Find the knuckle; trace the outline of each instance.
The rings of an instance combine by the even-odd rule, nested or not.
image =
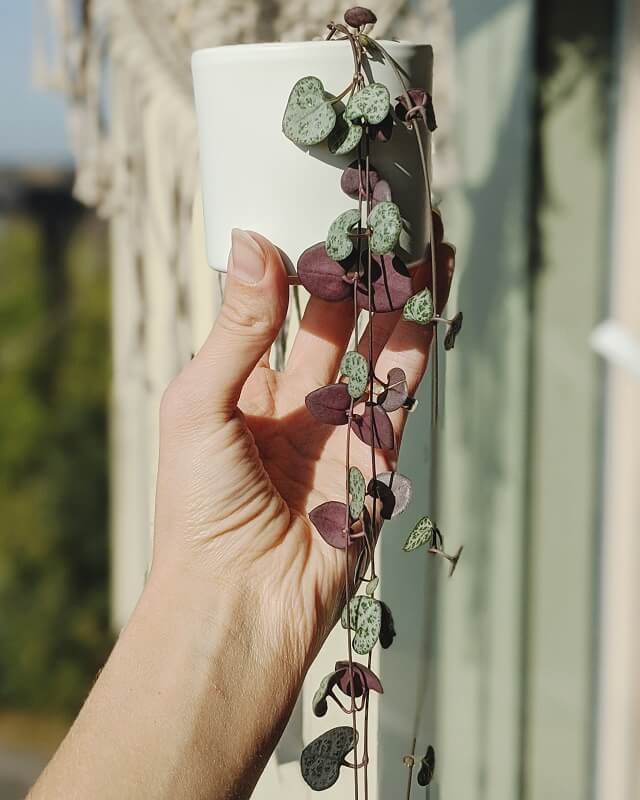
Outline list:
[[[222,305],[218,319],[218,323],[223,330],[232,333],[237,333],[241,330],[243,336],[249,335],[258,339],[262,339],[270,335],[276,326],[275,320],[272,314],[249,303],[242,302],[237,299],[230,299]]]

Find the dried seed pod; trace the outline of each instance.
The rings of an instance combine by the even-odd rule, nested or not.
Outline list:
[[[356,6],[348,9],[344,14],[344,20],[350,27],[357,28],[370,24],[374,24],[377,20],[376,16],[370,9],[360,6]]]

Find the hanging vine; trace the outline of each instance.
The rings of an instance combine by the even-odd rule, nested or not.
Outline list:
[[[382,523],[405,511],[413,494],[410,479],[396,472],[376,472],[376,449],[398,452],[390,412],[414,409],[403,370],[394,366],[384,378],[375,374],[374,329],[376,315],[401,310],[404,319],[424,327],[426,336],[432,335],[431,384],[432,459],[436,457],[439,388],[438,327],[445,326],[444,349],[452,349],[462,324],[461,312],[450,319],[440,316],[439,269],[453,259],[453,247],[445,242],[442,218],[431,204],[431,180],[425,142],[437,126],[431,97],[425,88],[408,86],[400,66],[370,31],[377,18],[371,10],[357,6],[344,12],[345,24],[329,22],[326,40],[349,41],[355,67],[351,82],[336,95],[329,94],[318,77],[302,76],[292,88],[283,117],[283,134],[298,146],[309,147],[326,141],[330,152],[340,156],[356,151],[357,156],[342,173],[340,184],[345,194],[359,204],[342,212],[331,224],[324,240],[307,248],[300,257],[297,266],[300,282],[313,295],[332,302],[352,300],[356,344],[360,312],[368,316],[368,336],[363,348],[347,351],[341,363],[339,381],[311,392],[306,399],[307,410],[322,424],[345,425],[345,498],[325,502],[311,511],[309,518],[328,546],[343,550],[345,605],[340,623],[347,633],[347,657],[323,678],[313,698],[313,714],[325,716],[330,700],[350,717],[350,724],[331,729],[307,745],[300,756],[303,779],[314,790],[325,790],[335,783],[343,766],[353,769],[355,800],[359,797],[361,772],[365,800],[369,798],[369,706],[371,693],[382,693],[384,687],[371,668],[373,647],[389,647],[396,633],[390,608],[376,596],[379,580],[374,557]],[[370,149],[385,145],[399,124],[414,134],[424,184],[429,238],[426,260],[430,274],[429,285],[414,294],[411,272],[396,252],[404,226],[401,210],[393,200],[390,185],[371,162]],[[408,553],[423,546],[428,554],[446,559],[452,576],[463,548],[452,555],[444,551],[444,537],[433,520],[425,515],[414,524],[403,547]],[[388,63],[402,88],[393,106],[386,85],[368,80],[367,58]],[[350,465],[351,434],[371,448],[371,474],[368,480],[358,468]],[[435,770],[435,751],[429,746],[416,777],[421,787],[430,784]],[[415,740],[412,754],[403,757],[409,773],[406,797],[410,798],[415,755]],[[366,664],[354,659],[354,655],[366,658]],[[364,594],[357,594],[358,587],[364,583]],[[355,564],[349,562],[358,547]]]

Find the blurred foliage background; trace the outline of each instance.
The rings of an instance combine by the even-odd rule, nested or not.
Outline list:
[[[0,267],[2,278],[0,301],[0,502],[3,529],[0,545],[0,707],[6,711],[37,710],[69,718],[77,711],[109,648],[107,580],[108,563],[107,404],[109,373],[109,320],[108,261],[105,229],[91,214],[79,208],[65,186],[35,192],[0,221]]]

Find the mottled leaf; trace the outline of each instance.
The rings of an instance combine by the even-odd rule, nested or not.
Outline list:
[[[425,755],[421,760],[421,767],[417,776],[417,783],[423,787],[428,786],[432,781],[435,771],[436,761],[434,748],[430,745],[427,750]]]
[[[334,99],[325,92],[322,82],[314,76],[307,76],[298,80],[291,91],[284,114],[282,125],[282,129],[286,137],[298,145],[307,146],[317,144],[325,139],[334,127],[336,120],[336,113],[330,100]]]
[[[354,633],[352,644],[354,651],[361,655],[366,655],[373,649],[379,637],[381,625],[382,609],[379,601],[365,595],[361,595],[352,598],[349,604],[351,629]],[[342,613],[341,623],[343,628],[348,629],[347,606]]]
[[[380,644],[383,649],[388,649],[391,645],[396,635],[396,632],[393,617],[390,609],[387,604],[381,601],[381,613]]]
[[[345,268],[327,254],[325,242],[319,242],[306,249],[301,255],[298,261],[297,270],[301,283],[311,295],[333,302],[342,301],[353,296],[353,285],[345,276]]]
[[[349,661],[340,661],[335,664],[336,674],[339,674],[337,685],[344,694],[352,697],[351,674],[353,674],[353,696],[357,698],[362,696],[365,690],[375,691],[379,693],[383,693],[383,688],[379,679],[372,670],[358,662],[352,662],[353,669],[353,673],[349,672]]]
[[[356,466],[351,466],[349,472],[349,486],[350,500],[349,509],[351,518],[355,520],[359,518],[363,510],[365,497],[365,480],[361,471]]]
[[[335,125],[328,138],[328,146],[330,151],[338,155],[343,155],[353,150],[358,144],[362,136],[363,130],[362,126],[356,125],[346,118],[344,113],[339,116]]]
[[[376,124],[382,122],[389,112],[390,104],[390,97],[387,87],[380,83],[371,83],[353,94],[348,102],[344,113],[346,118],[354,122],[360,122],[363,118],[367,123]]]
[[[388,520],[402,513],[410,503],[412,495],[412,484],[408,478],[396,472],[383,472],[377,474],[376,479],[371,479],[367,489],[369,495],[380,499],[382,504],[381,516]]]
[[[347,508],[346,504],[336,501],[327,501],[313,509],[309,514],[309,518],[324,540],[333,547],[339,549],[345,549],[347,546],[347,538],[348,530],[346,526]]]
[[[398,243],[402,230],[402,219],[400,211],[396,203],[386,201],[377,203],[371,211],[368,217],[368,223],[372,230],[369,243],[372,254],[380,255],[392,252]]]
[[[427,325],[432,319],[434,312],[432,296],[429,289],[425,288],[408,299],[403,310],[403,316],[407,321],[411,321],[421,325]]]
[[[354,247],[352,238],[348,235],[351,228],[360,223],[360,211],[357,209],[349,209],[338,216],[332,223],[327,234],[326,245],[326,251],[329,257],[337,261],[345,260],[352,252]]]
[[[337,383],[318,388],[306,396],[305,403],[308,410],[319,422],[335,425],[342,425],[348,423],[348,413],[351,403],[351,398],[349,394],[347,385],[343,383]]]
[[[405,543],[403,547],[403,551],[410,552],[425,544],[431,545],[433,538],[435,526],[429,517],[424,516],[416,523]]]
[[[377,401],[386,411],[391,412],[401,408],[405,403],[409,396],[405,372],[400,368],[396,367],[391,369],[388,373],[387,378],[387,387],[377,396]]]
[[[380,406],[367,403],[362,415],[358,414],[352,415],[351,430],[366,444],[374,446],[375,448],[393,450],[395,442],[393,426],[387,412]]]
[[[300,762],[302,775],[306,783],[315,791],[320,791],[330,788],[338,779],[341,766],[346,756],[353,748],[357,740],[352,727],[348,726],[340,726],[326,732],[308,744],[302,751]]]
[[[359,200],[361,195],[366,202],[366,171],[363,166],[360,172],[358,168],[358,161],[354,160],[343,172],[341,178],[341,188],[343,192],[353,199]],[[372,193],[376,185],[381,178],[375,168],[370,163],[369,168],[369,192]]]
[[[348,388],[349,394],[355,399],[361,397],[367,387],[369,379],[369,367],[367,359],[361,354],[356,351],[348,351],[343,358],[340,367],[340,373],[349,379]]]
[[[381,313],[401,309],[410,297],[413,290],[411,276],[404,262],[396,255],[391,253],[381,256],[372,256],[371,274],[372,282],[372,310]],[[368,275],[365,269],[363,276],[359,281],[356,296],[356,301],[359,308],[369,309]]]

